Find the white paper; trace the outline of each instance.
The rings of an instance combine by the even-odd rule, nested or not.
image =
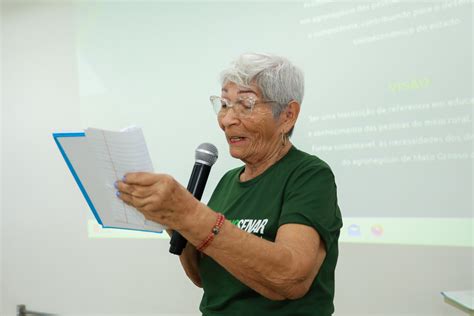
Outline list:
[[[90,192],[91,198],[102,221],[104,227],[110,227],[157,231],[158,232],[163,231],[163,226],[159,224],[145,219],[144,215],[134,208],[126,204],[116,196],[115,182],[122,179],[125,174],[131,172],[153,172],[153,167],[143,134],[142,130],[137,127],[131,127],[118,132],[92,128],[85,129],[85,133],[88,146],[91,155],[95,156],[94,166],[90,166],[96,173],[94,177],[97,182],[92,186],[84,182],[84,187],[95,187],[94,192]]]
[[[474,311],[474,291],[470,290],[465,290],[467,291],[446,291],[442,292],[443,295],[448,298],[454,301],[464,307],[472,311]]]

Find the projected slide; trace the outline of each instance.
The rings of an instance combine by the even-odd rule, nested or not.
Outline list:
[[[248,51],[262,51],[285,55],[304,70],[306,81],[305,97],[292,141],[297,147],[318,156],[330,164],[336,176],[340,206],[345,221],[340,240],[347,242],[465,246],[472,247],[473,229],[473,130],[472,0],[427,1],[388,0],[372,1],[321,1],[294,1],[216,2],[194,1],[176,3],[164,2],[80,4],[77,20],[78,69],[81,92],[81,120],[84,128],[89,126],[116,129],[135,123],[143,128],[157,171],[170,173],[185,185],[191,172],[194,148],[203,141],[215,143],[221,154],[212,172],[203,199],[207,200],[222,173],[242,163],[229,157],[227,145],[208,101],[209,95],[219,94],[218,74],[235,56]]]

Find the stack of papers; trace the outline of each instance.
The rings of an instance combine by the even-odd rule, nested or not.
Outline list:
[[[117,132],[93,128],[88,128],[84,132],[74,133],[53,133],[57,145],[87,202],[99,224],[106,228],[118,228],[144,231],[161,232],[164,227],[157,223],[145,219],[144,215],[134,208],[127,205],[117,198],[114,184],[117,180],[121,180],[126,173],[133,172],[153,172],[153,167],[142,130],[136,127]]]

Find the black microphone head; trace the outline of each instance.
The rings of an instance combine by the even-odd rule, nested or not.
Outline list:
[[[196,162],[202,163],[211,166],[215,163],[218,157],[218,151],[216,147],[212,144],[208,143],[202,143],[202,144],[198,146],[195,152],[195,158]]]

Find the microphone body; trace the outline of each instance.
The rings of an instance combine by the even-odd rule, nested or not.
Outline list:
[[[211,144],[203,143],[196,150],[196,160],[188,184],[187,189],[196,199],[201,200],[209,175],[212,166],[215,162],[217,158],[217,148]],[[187,241],[176,229],[171,236],[169,252],[180,256],[187,243]]]
[[[203,193],[211,168],[211,166],[204,164],[196,162],[193,168],[190,179],[188,183],[187,189],[196,199],[201,200]]]
[[[210,172],[211,166],[196,162],[193,168],[190,179],[188,183],[187,189],[196,199],[200,200],[202,196],[208,177]],[[181,255],[182,252],[186,245],[187,241],[179,232],[175,230],[172,235],[170,243],[170,248],[169,250],[171,254]]]

